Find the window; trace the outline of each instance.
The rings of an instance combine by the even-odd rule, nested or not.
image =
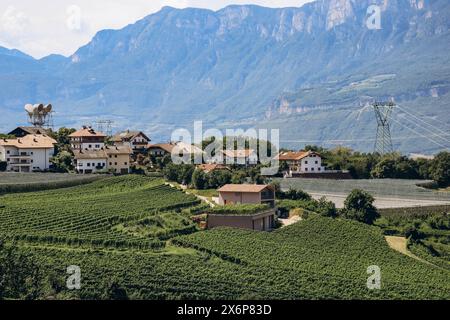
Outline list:
[[[305,161],[305,164],[308,164],[308,161]]]
[[[117,155],[115,155],[115,158],[117,158]]]
[[[319,166],[318,171],[321,171],[321,168]]]
[[[10,152],[11,151],[7,150],[7,154],[10,154]]]
[[[33,152],[31,152],[31,155],[33,155]]]
[[[92,145],[89,145],[89,148],[92,148]]]
[[[87,166],[90,167],[90,163],[87,163]]]
[[[314,168],[311,168],[311,171],[314,171]]]
[[[308,168],[305,168],[305,171],[308,171]]]
[[[318,161],[315,161],[315,164],[318,164]]]
[[[109,155],[109,158],[112,158],[112,155]]]
[[[117,163],[116,161],[114,165],[116,165],[117,167]]]
[[[109,162],[110,167],[112,164],[112,162]]]
[[[100,145],[97,144],[96,146],[95,144],[95,148],[100,148]]]
[[[124,165],[127,165],[127,162],[124,162]]]

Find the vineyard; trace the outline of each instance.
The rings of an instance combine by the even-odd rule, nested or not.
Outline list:
[[[82,175],[72,174],[50,173],[26,173],[4,172],[0,172],[0,194],[19,192],[27,192],[38,191],[61,188],[71,187],[85,184],[105,178],[99,175]]]
[[[194,231],[194,227],[187,218],[179,217],[168,212],[195,205],[199,203],[197,199],[167,186],[162,179],[134,176],[107,178],[82,186],[31,193],[11,194],[0,197],[0,235],[19,241],[38,243],[56,243],[70,245],[88,245],[110,247],[160,248],[165,245],[164,240],[173,235],[184,234]],[[133,230],[132,225],[142,226]]]
[[[199,203],[196,197],[184,193],[165,184],[163,179],[132,175],[120,177],[110,177],[80,186],[36,192],[0,195],[0,238],[15,240],[21,250],[36,261],[49,283],[50,296],[62,299],[105,299],[105,291],[111,284],[123,288],[130,299],[450,299],[450,271],[440,267],[422,263],[390,249],[384,239],[380,228],[366,225],[353,221],[314,216],[291,226],[269,233],[223,228],[199,232],[189,217],[203,211],[209,206]],[[82,274],[81,290],[70,291],[65,288],[66,268],[71,265],[80,266]],[[367,290],[367,268],[372,265],[380,266],[382,274],[382,290]]]
[[[393,251],[389,248],[382,235],[380,229],[352,221],[315,217],[270,234],[230,229],[217,229],[174,239],[175,244],[188,248],[192,248],[219,258],[247,269],[247,274],[265,278],[266,287],[270,285],[272,298],[289,299],[311,298],[352,299],[380,298],[385,299],[415,299],[450,298],[450,271],[423,264]],[[380,266],[382,274],[382,289],[371,291],[366,288],[367,268],[372,265]]]

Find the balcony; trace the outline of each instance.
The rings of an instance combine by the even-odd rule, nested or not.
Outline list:
[[[22,154],[18,155],[9,155],[8,157],[11,159],[31,159],[32,157],[31,155],[27,154]]]

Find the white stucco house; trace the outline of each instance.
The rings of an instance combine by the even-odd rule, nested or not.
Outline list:
[[[324,173],[326,170],[322,163],[322,158],[320,154],[316,152],[308,151],[301,151],[297,152],[281,152],[278,156],[278,160],[287,164],[289,168],[288,174],[292,175],[294,173]]]
[[[7,164],[6,169],[7,171],[18,172],[23,172],[44,171],[50,169],[51,165],[50,159],[54,156],[55,149],[54,147],[57,142],[49,136],[45,135],[30,134],[16,139],[0,139],[0,161]]]

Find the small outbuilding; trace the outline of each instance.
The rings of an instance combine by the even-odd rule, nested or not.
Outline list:
[[[275,191],[273,187],[269,185],[236,184],[229,184],[224,186],[218,190],[219,194],[219,205],[246,204],[268,204],[271,208],[275,208]]]

